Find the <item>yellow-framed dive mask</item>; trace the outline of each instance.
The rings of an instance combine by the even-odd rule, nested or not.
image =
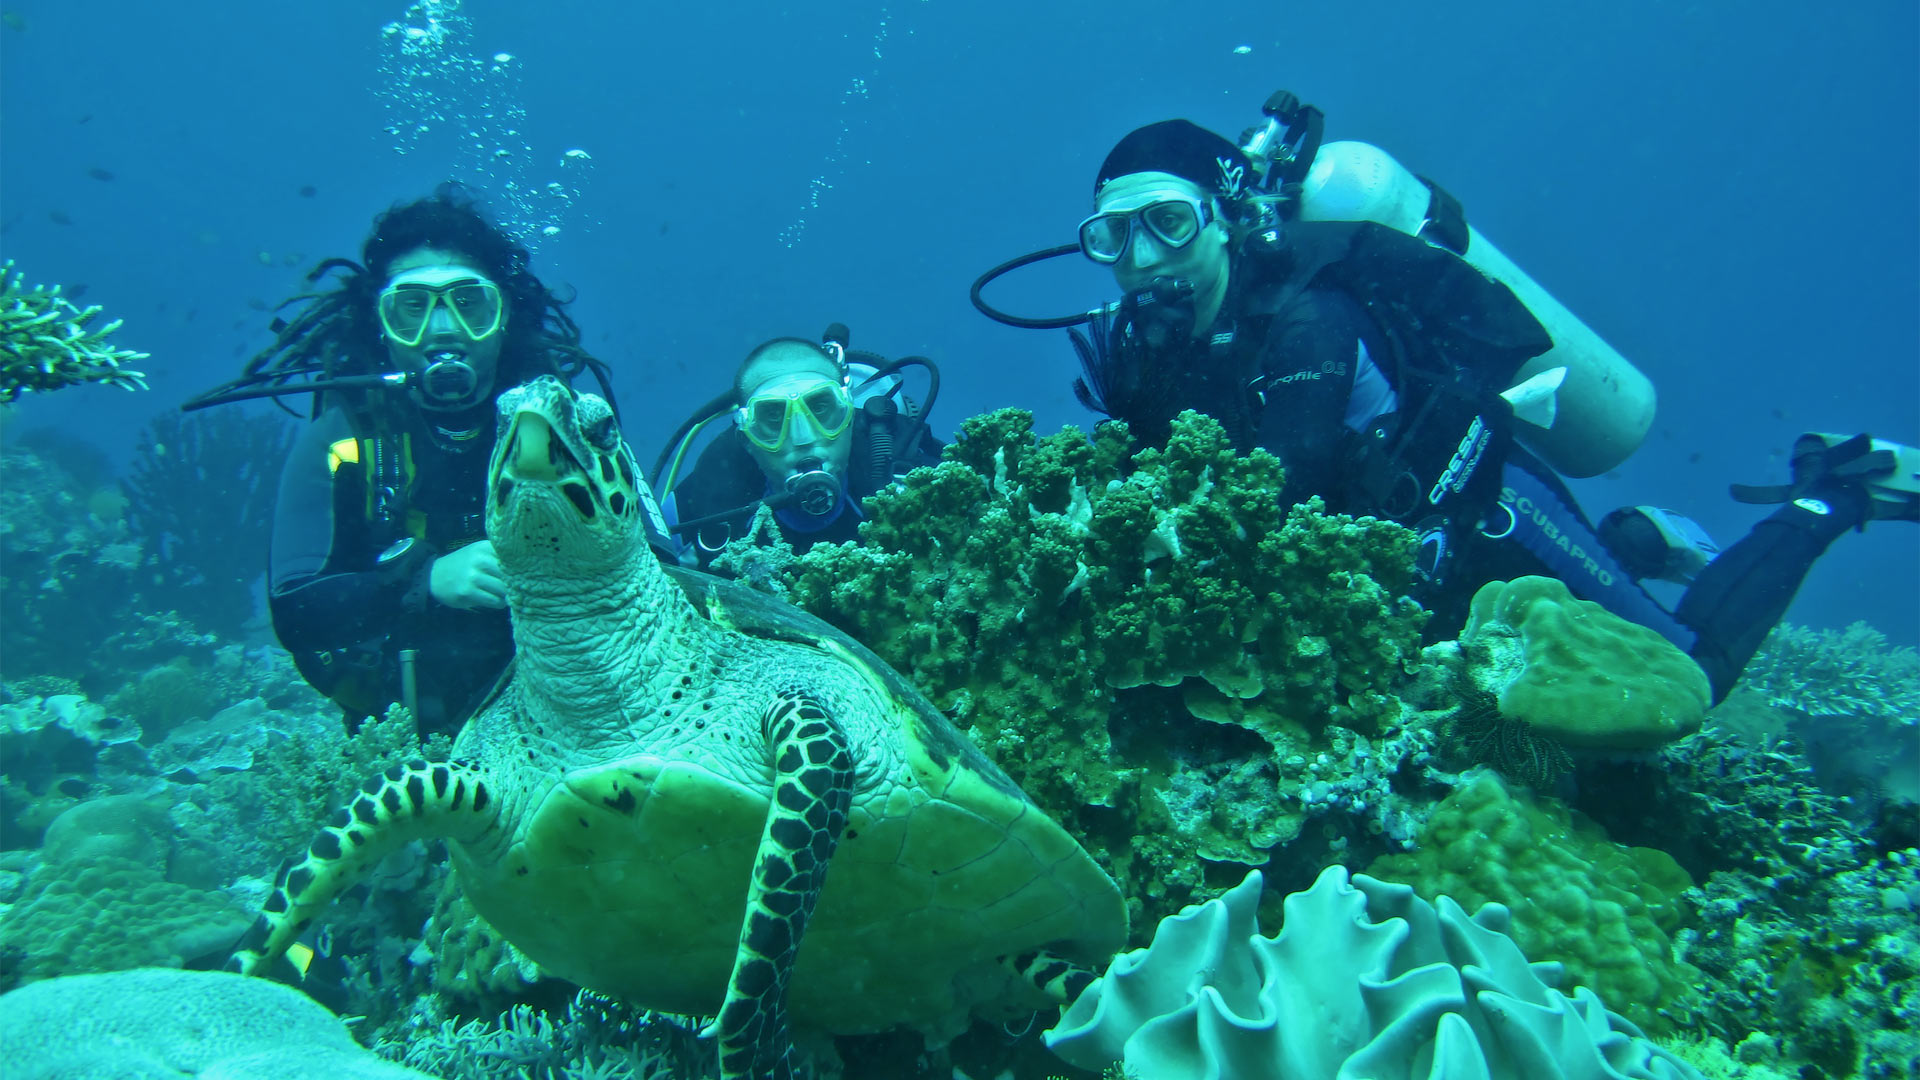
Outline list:
[[[505,306],[499,285],[464,268],[433,268],[406,272],[379,293],[378,312],[384,334],[395,343],[406,348],[417,348],[428,334],[436,308],[443,306],[463,334],[472,341],[482,341],[500,331],[505,322]]]
[[[805,372],[779,377],[765,384],[748,398],[735,412],[735,424],[752,444],[770,453],[780,452],[791,440],[814,441],[838,437],[849,428],[853,415],[852,399],[846,385],[815,372]]]

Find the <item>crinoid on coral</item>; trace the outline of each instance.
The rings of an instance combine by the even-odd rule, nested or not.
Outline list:
[[[1489,765],[1505,777],[1531,787],[1544,789],[1573,768],[1572,758],[1557,741],[1538,732],[1532,724],[1502,715],[1497,696],[1462,674],[1449,683],[1460,704],[1441,722],[1444,735],[1469,763]]]
[[[150,355],[114,346],[107,339],[123,324],[117,319],[97,328],[89,327],[103,309],[97,305],[79,308],[61,294],[60,286],[25,286],[23,274],[15,270],[11,259],[0,268],[0,403],[15,401],[21,394],[92,382],[119,386],[127,390],[146,389],[145,374],[128,366]]]

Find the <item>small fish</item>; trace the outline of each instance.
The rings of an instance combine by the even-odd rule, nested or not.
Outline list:
[[[1689,464],[1699,464],[1704,458],[1703,452],[1695,451],[1689,455],[1688,460]]]
[[[90,114],[84,114],[75,122],[78,124],[84,124],[89,123],[92,119],[94,115]]]
[[[262,312],[266,311],[270,308],[266,301],[257,297],[247,299],[246,306],[253,311]]]
[[[69,226],[73,224],[72,218],[66,212],[56,209],[48,210],[48,218],[55,224],[65,226]]]
[[[87,169],[87,175],[94,180],[105,182],[112,182],[115,178],[115,174],[104,168],[96,166]]]
[[[69,300],[77,300],[86,295],[90,287],[87,283],[77,283],[65,289],[64,293]]]
[[[5,28],[18,32],[24,32],[27,28],[27,20],[17,12],[9,12],[0,13],[0,24],[4,24]]]
[[[311,198],[317,196],[317,188],[313,185],[304,185],[298,189],[298,196],[305,198]]]

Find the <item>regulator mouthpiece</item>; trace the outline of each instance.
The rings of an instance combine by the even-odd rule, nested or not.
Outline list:
[[[420,377],[418,387],[423,397],[434,404],[460,404],[472,399],[479,385],[478,374],[459,352],[446,351],[429,354],[427,367]]]
[[[821,517],[831,513],[839,501],[841,485],[838,479],[814,462],[802,463],[802,471],[790,476],[786,482],[786,490],[793,500],[792,505],[810,516]]]

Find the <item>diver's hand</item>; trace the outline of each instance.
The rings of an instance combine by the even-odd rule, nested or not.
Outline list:
[[[435,560],[430,569],[430,592],[434,599],[446,606],[462,610],[501,609],[506,606],[505,584],[502,570],[490,541],[482,540],[470,544]]]

